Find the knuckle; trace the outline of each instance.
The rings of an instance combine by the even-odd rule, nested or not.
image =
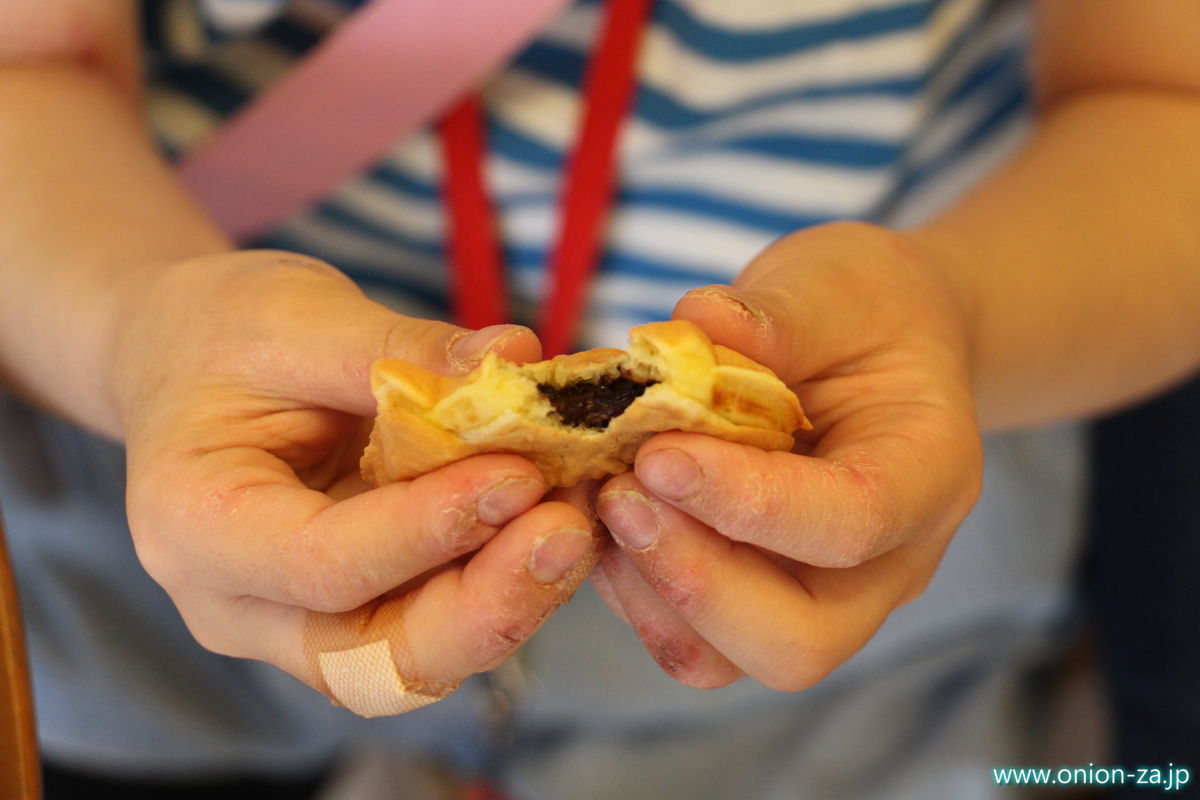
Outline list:
[[[229,634],[226,626],[216,625],[201,621],[196,615],[191,613],[182,605],[177,605],[181,616],[190,634],[199,645],[210,652],[225,656],[238,657],[240,652]]]
[[[721,507],[715,510],[714,517],[722,517],[717,529],[733,539],[750,542],[777,551],[786,549],[800,521],[795,482],[787,478],[782,464],[772,459],[763,464],[746,464],[730,472],[741,477],[737,482],[737,502],[721,501]],[[744,476],[753,476],[748,481]]]
[[[963,485],[963,502],[965,507],[964,514],[972,508],[979,499],[982,493],[984,481],[984,457],[982,443],[977,437],[970,437],[970,444],[971,450],[967,457],[966,479]]]
[[[323,260],[297,252],[264,249],[243,251],[235,256],[240,266],[244,268],[250,273],[258,273],[273,277],[275,272],[294,271],[301,274],[307,273],[322,279],[333,279],[344,283],[348,286],[354,286],[353,282],[340,270]]]
[[[806,690],[814,686],[830,674],[841,663],[835,658],[821,649],[810,644],[796,644],[789,648],[783,648],[788,655],[754,676],[759,682],[771,689],[787,692],[797,692]]]
[[[203,563],[203,557],[187,547],[188,539],[173,535],[179,530],[196,530],[184,521],[155,513],[147,513],[130,503],[129,508],[129,527],[136,556],[143,569],[156,583],[169,592],[189,584]]]
[[[182,583],[183,579],[181,574],[183,565],[187,563],[176,556],[162,538],[149,533],[139,525],[132,525],[131,531],[138,531],[131,536],[135,553],[142,567],[152,580],[165,589],[169,589]]]
[[[878,468],[859,462],[844,462],[837,465],[836,487],[833,491],[840,493],[842,500],[832,511],[838,518],[830,521],[829,531],[823,539],[825,545],[811,562],[818,567],[847,568],[857,566],[885,552],[905,526]]]
[[[859,526],[848,529],[839,539],[837,546],[831,554],[832,558],[826,566],[841,568],[849,568],[858,566],[874,558],[883,552],[886,540],[890,538],[891,528],[871,520]]]
[[[353,597],[341,586],[318,573],[314,575],[306,575],[294,576],[290,579],[286,592],[289,598],[297,605],[313,611],[327,613],[338,613],[350,610],[360,604],[357,597]]]
[[[752,676],[770,688],[788,692],[802,691],[813,687],[831,674],[856,651],[852,634],[848,636],[837,620],[819,615],[804,622],[799,621],[774,650],[774,658],[762,671]]]
[[[828,462],[822,475],[808,470],[793,474],[784,464],[768,464],[756,472],[756,479],[738,484],[745,488],[737,504],[725,504],[713,515],[722,518],[717,527],[720,532],[735,540],[746,541],[820,567],[843,568],[856,566],[884,553],[902,530],[903,522],[888,486],[883,468],[866,453],[857,453],[839,460]],[[811,495],[819,501],[806,505],[802,498]]]
[[[372,593],[359,573],[343,569],[340,558],[324,545],[311,545],[313,537],[306,535],[301,538],[309,545],[293,549],[290,556],[282,558],[279,577],[283,593],[291,603],[313,611],[329,613],[337,613],[353,609],[370,599]]]
[[[773,547],[781,536],[779,520],[780,514],[776,503],[764,482],[756,481],[757,489],[748,494],[744,503],[735,508],[725,507],[725,514],[729,519],[727,524],[718,526],[720,530],[735,539],[759,543],[767,547]]]
[[[369,593],[364,594],[360,588],[341,576],[334,577],[334,573],[324,570],[314,569],[305,571],[295,572],[289,575],[287,593],[294,603],[312,611],[327,613],[338,613],[354,609],[370,598]]]
[[[712,666],[705,664],[676,677],[679,682],[685,686],[695,689],[718,689],[730,685],[742,677],[742,673],[735,668],[723,668],[719,666]]]
[[[479,666],[488,666],[505,658],[527,641],[548,614],[549,609],[544,616],[532,618],[525,618],[514,616],[498,616],[484,620],[475,639],[471,657]]]
[[[254,296],[253,313],[237,315],[239,342],[248,352],[257,357],[268,357],[272,340],[291,343],[290,325],[297,319],[309,320],[318,319],[329,312],[329,296],[362,296],[361,289],[347,276],[335,267],[323,261],[299,254],[262,251],[239,255],[233,259],[231,278],[212,288],[215,303],[244,303],[246,296]]]
[[[218,290],[226,294],[239,294],[253,290],[263,290],[255,292],[257,315],[262,316],[318,313],[319,293],[312,289],[328,289],[333,285],[340,289],[361,293],[356,284],[340,270],[326,262],[303,254],[281,251],[259,250],[245,251],[225,259],[231,270],[231,280],[223,283]]]
[[[190,629],[193,637],[199,645],[210,652],[218,655],[235,657],[239,654],[224,637],[208,629]]]
[[[710,603],[713,574],[713,566],[698,558],[694,558],[674,563],[669,570],[659,564],[654,565],[645,575],[646,582],[666,601],[686,617],[690,618],[703,615]]]
[[[469,334],[469,330],[441,321],[417,319],[399,315],[385,333],[381,356],[403,358],[436,370],[452,363],[451,348],[457,340]]]
[[[898,597],[898,605],[904,605],[912,602],[921,596],[926,590],[934,575],[935,569],[930,568],[914,576]]]
[[[647,651],[662,670],[680,683],[691,688],[716,688],[726,685],[734,679],[727,671],[711,664],[707,656],[710,651],[693,635],[689,636],[673,630],[662,630],[660,625],[637,624],[635,631]]]
[[[495,529],[481,522],[478,518],[473,508],[464,507],[464,503],[456,502],[437,513],[432,524],[426,530],[426,534],[420,537],[421,543],[432,562],[440,564],[470,552],[478,548]]]
[[[783,692],[793,693],[808,690],[821,681],[832,670],[823,670],[793,666],[785,668],[777,668],[758,678],[759,682],[768,688]]]

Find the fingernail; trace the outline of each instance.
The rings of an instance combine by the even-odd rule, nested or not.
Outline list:
[[[639,492],[626,490],[615,490],[601,494],[598,503],[598,511],[608,530],[623,548],[635,550],[644,550],[653,546],[657,541],[660,534],[662,521],[658,512],[645,496]]]
[[[489,525],[502,525],[532,507],[541,498],[545,491],[545,485],[536,479],[524,477],[511,477],[501,481],[479,497],[476,503],[476,512],[479,519]]]
[[[593,544],[593,537],[590,532],[576,528],[561,528],[538,538],[535,542],[529,558],[528,569],[531,577],[538,584],[553,584],[563,579],[590,550]]]
[[[761,327],[766,327],[770,325],[771,319],[769,315],[758,306],[733,293],[733,291],[715,287],[707,287],[688,292],[689,296],[712,299],[725,305],[740,316],[748,318]]]
[[[521,326],[506,324],[498,324],[485,327],[453,340],[450,344],[450,362],[464,365],[481,360],[486,353],[490,349],[501,339],[517,331],[522,330]]]
[[[691,496],[699,489],[703,481],[703,474],[699,465],[692,457],[681,451],[673,449],[668,449],[655,452],[639,460],[636,469],[638,479],[653,492],[669,499],[678,500]]]

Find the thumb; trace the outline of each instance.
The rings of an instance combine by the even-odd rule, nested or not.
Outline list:
[[[704,331],[714,343],[730,348],[772,369],[785,383],[792,385],[810,376],[811,370],[805,357],[809,342],[800,330],[800,317],[789,307],[793,304],[790,299],[775,292],[738,289],[722,285],[710,285],[689,291],[677,304],[672,315],[672,319],[685,319],[694,323]]]
[[[854,363],[879,347],[890,345],[928,307],[919,298],[937,293],[936,287],[920,276],[928,272],[916,251],[902,236],[877,226],[848,222],[817,226],[784,237],[762,251],[736,278],[733,286],[707,286],[689,292],[676,306],[673,317],[694,321],[715,342],[735,350],[772,369],[786,383],[792,386],[817,374]]]
[[[361,416],[374,416],[376,405],[369,386],[370,366],[379,358],[398,358],[443,375],[462,375],[476,366],[489,351],[507,359],[522,362],[540,359],[541,346],[533,332],[519,325],[494,325],[475,331],[445,322],[401,315],[356,293],[331,293],[322,298],[319,312],[290,345],[291,358],[302,359],[307,368],[290,370],[292,387],[299,399]]]

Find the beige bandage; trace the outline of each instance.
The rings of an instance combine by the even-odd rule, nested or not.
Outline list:
[[[304,653],[316,688],[335,702],[364,717],[397,715],[431,704],[449,695],[458,688],[457,684],[413,678],[414,665],[404,632],[403,617],[418,593],[410,592],[402,596],[385,595],[349,612],[337,613],[308,612],[304,633]]]

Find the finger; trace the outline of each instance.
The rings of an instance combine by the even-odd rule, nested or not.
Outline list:
[[[743,673],[695,630],[687,621],[650,586],[625,554],[613,548],[604,555],[598,575],[602,575],[606,588],[619,609],[618,615],[632,628],[650,655],[663,670],[682,684],[695,688],[716,688],[727,685],[742,677]]]
[[[472,674],[494,667],[531,636],[547,617],[575,591],[597,556],[599,540],[588,530],[586,518],[563,503],[545,503],[510,523],[465,565],[446,569],[409,594],[384,596],[359,609],[342,614],[311,614],[303,609],[257,599],[227,598],[179,604],[189,626],[203,646],[231,655],[260,659],[277,665],[359,713],[370,716],[397,712],[406,701],[397,694],[428,690],[433,694],[453,687]]]
[[[374,415],[375,405],[369,389],[369,368],[375,360],[386,357],[403,359],[442,374],[461,374],[476,365],[490,349],[511,360],[535,360],[540,357],[540,345],[530,329],[515,325],[495,325],[474,331],[444,322],[403,316],[367,298],[351,280],[326,262],[291,253],[270,251],[251,251],[224,257],[249,267],[239,273],[241,289],[257,299],[250,331],[242,332],[246,345],[239,361],[250,378],[272,376],[265,384],[287,398],[364,416]]]
[[[805,338],[780,300],[770,294],[761,293],[757,296],[746,290],[739,291],[730,286],[712,285],[691,290],[677,303],[672,314],[672,319],[686,319],[698,325],[714,343],[728,347],[770,368],[789,386],[809,377],[813,370],[805,356],[812,348],[812,342]]]
[[[676,306],[672,317],[692,320],[714,340],[773,369],[791,387],[817,374],[855,362],[913,332],[913,320],[941,317],[946,311],[947,289],[922,263],[923,258],[903,236],[868,224],[844,222],[810,228],[784,238],[764,250],[738,275],[733,286],[713,285],[689,291]],[[957,358],[960,343],[947,343]],[[888,276],[903,275],[901,282]]]
[[[178,497],[193,496],[192,486],[209,487],[197,504],[173,508],[173,517],[147,524],[133,515],[136,546],[147,571],[167,589],[195,583],[226,594],[243,594],[324,611],[341,611],[353,608],[421,574],[481,547],[502,525],[535,505],[546,491],[544,480],[534,465],[513,455],[483,455],[452,464],[408,482],[391,484],[336,502],[325,494],[300,487],[285,464],[258,450],[230,450],[199,456],[190,468],[198,471],[183,488],[167,486],[163,491]]]
[[[599,511],[615,540],[651,588],[679,614],[682,619],[740,669],[769,687],[791,691],[811,687],[865,644],[889,614],[927,574],[926,562],[937,555],[915,547],[903,548],[852,569],[836,570],[798,565],[793,573],[754,546],[724,538],[702,523],[646,493],[634,479],[607,487],[599,499]],[[660,531],[650,542],[637,534],[649,525]]]
[[[819,566],[842,567],[857,565],[905,543],[918,532],[937,530],[948,536],[967,513],[979,490],[981,460],[977,435],[956,433],[956,426],[916,418],[925,413],[921,408],[882,409],[850,418],[824,435],[811,455],[765,451],[696,434],[668,433],[655,437],[640,449],[634,468],[642,483],[658,496],[734,540],[750,543],[787,557]]]
[[[294,372],[289,397],[363,416],[375,414],[375,401],[370,392],[369,373],[371,364],[379,358],[397,358],[414,363],[441,374],[451,375],[465,373],[480,363],[486,353],[493,351],[506,359],[523,362],[540,358],[540,344],[528,328],[515,325],[494,325],[475,331],[443,322],[405,317],[363,298],[350,295],[337,299],[322,299],[319,324],[306,331],[298,330],[288,331],[298,340],[281,342],[282,350],[303,359]]]
[[[514,325],[494,325],[475,331],[441,322],[408,318],[379,307],[373,314],[364,315],[361,310],[346,315],[347,325],[353,324],[356,330],[330,336],[318,351],[298,342],[293,352],[305,353],[305,372],[296,374],[300,382],[288,387],[296,399],[362,416],[373,416],[376,409],[369,382],[370,365],[380,358],[398,358],[446,375],[462,374],[477,366],[488,352],[493,351],[506,359],[521,362],[538,360],[541,346],[529,329]]]
[[[412,610],[419,615],[409,628],[414,642],[428,642],[428,659],[418,659],[418,666],[430,671],[448,663],[447,673],[460,680],[477,671],[496,666],[532,635],[557,607],[569,600],[596,564],[603,541],[594,535],[588,519],[575,508],[560,502],[547,502],[519,517],[466,564],[459,579],[455,574],[440,575],[424,587]],[[444,618],[452,615],[454,636],[445,636]]]
[[[742,673],[686,624],[644,581],[629,562],[618,551],[602,547],[600,563],[604,567],[590,573],[593,586],[609,608],[636,633],[660,666],[677,680],[694,688],[715,688],[726,685],[742,677]],[[553,490],[548,497],[570,503],[586,516],[603,542],[610,541],[595,511],[596,498],[601,488],[601,481],[590,481],[565,489]]]

